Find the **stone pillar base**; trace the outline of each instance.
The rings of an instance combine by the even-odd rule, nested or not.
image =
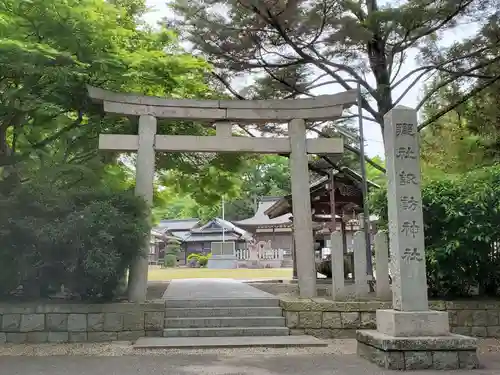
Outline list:
[[[463,369],[474,369],[480,367],[477,355],[477,340],[474,338],[450,333],[448,313],[444,311],[416,311],[376,310],[377,330],[363,330],[357,331],[357,351],[358,355],[386,369],[401,370],[414,370],[431,369],[440,370]]]
[[[441,370],[464,369],[475,369],[479,367],[479,361],[477,355],[477,340],[470,337],[452,334],[444,336],[398,337],[387,335],[374,330],[360,330],[356,332],[357,344],[357,355],[385,369],[398,370],[419,370],[428,369]]]
[[[411,312],[389,309],[385,310],[376,310],[377,331],[390,336],[400,337],[445,336],[450,334],[448,312],[444,311],[413,311]]]

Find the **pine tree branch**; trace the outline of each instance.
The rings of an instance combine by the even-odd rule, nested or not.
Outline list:
[[[237,99],[242,100],[248,100],[239,94],[233,89],[231,87],[224,79],[215,73],[211,73],[224,84]],[[375,168],[383,173],[387,173],[385,169],[370,158],[365,155],[365,160],[371,165]],[[359,158],[361,155],[360,150],[356,148],[346,144],[344,144],[345,149],[356,154]],[[308,129],[315,132],[323,137],[327,138],[331,138],[329,135],[320,130],[314,128],[313,126]],[[246,127],[240,124],[236,124],[238,127],[251,137],[255,137],[255,135],[250,132]],[[373,118],[364,117],[366,120],[373,121]],[[346,116],[347,119],[353,118],[358,116]],[[285,154],[280,156],[286,156]]]
[[[266,10],[266,14],[262,14],[264,13],[254,5],[246,8],[251,10],[271,26],[275,28],[286,43],[306,62],[310,63],[332,76],[345,90],[352,90],[352,87],[339,75],[333,71],[326,65],[308,54],[291,39],[281,25],[268,8]],[[367,100],[363,98],[362,101],[363,108],[369,112],[381,125],[383,121],[379,113],[370,106]],[[354,72],[360,79],[359,83],[369,91],[372,91],[371,87]],[[346,68],[351,71],[351,68],[337,64],[341,69]]]
[[[230,93],[234,95],[236,99],[241,100],[247,100],[246,98],[233,89],[229,83],[222,77],[216,73],[212,71],[212,75],[216,78],[227,88]],[[239,124],[237,124],[238,127],[251,137],[255,137],[247,128]]]
[[[426,37],[437,32],[453,21],[456,17],[469,7],[475,0],[463,0],[456,4],[457,8],[438,23],[436,25],[425,30],[410,38],[411,33],[416,30],[421,29],[425,26],[421,24],[417,24],[411,29],[407,30],[404,38],[392,48],[393,53],[397,53],[410,48],[421,39]],[[430,1],[429,5],[433,3]]]
[[[416,108],[417,111],[435,94],[441,89],[446,86],[456,81],[460,78],[465,77],[471,77],[471,73],[476,70],[489,66],[494,63],[500,61],[500,56],[497,57],[484,63],[475,65],[475,66],[462,72],[451,72],[447,71],[446,73],[453,74],[452,77],[444,80],[431,90],[428,91],[424,97],[419,103]],[[486,77],[486,79],[493,79],[496,77]]]
[[[391,86],[391,88],[394,82],[397,78],[402,68],[405,54],[405,50],[400,53],[400,56],[397,63],[399,65],[398,66],[394,75],[393,72],[393,70],[395,57],[393,54],[391,57],[390,64],[390,75],[393,77],[390,83]]]
[[[433,115],[424,122],[418,126],[418,130],[420,131],[441,118],[441,117],[445,115],[467,101],[487,88],[496,82],[500,80],[500,75],[498,75],[487,81],[481,85],[473,89],[459,100],[447,106]]]
[[[416,68],[409,72],[390,87],[392,91],[400,85],[404,83],[411,77],[416,73],[420,73],[418,77],[410,84],[414,86],[424,75],[434,70],[444,69],[447,65],[464,60],[469,58],[476,57],[481,55],[485,52],[489,50],[498,47],[498,40],[495,44],[484,47],[480,49],[467,54],[462,55],[454,58],[448,59],[440,63],[431,65],[427,65]]]
[[[263,68],[266,72],[270,76],[276,81],[282,84],[287,87],[292,91],[292,95],[300,94],[305,95],[310,97],[314,97],[313,95],[309,93],[302,90],[299,90],[296,86],[292,86],[291,84],[280,78],[273,73],[267,68]]]
[[[259,54],[261,63],[256,63],[242,62],[233,58],[233,62],[237,62],[242,67],[248,69],[257,69],[266,67],[269,68],[284,68],[308,64],[304,60],[300,60],[294,59],[294,61],[286,63],[271,63],[267,62],[261,54]],[[290,57],[273,52],[275,54],[282,58],[286,59],[290,59]],[[259,47],[267,53],[272,54],[268,51],[266,51],[263,47]]]
[[[377,163],[367,156],[365,154],[364,158],[366,161],[368,163],[378,170],[384,173],[386,173],[386,169]],[[358,148],[351,146],[347,144],[344,144],[344,148],[349,151],[354,153],[359,157],[361,157],[361,152]],[[318,129],[310,127],[308,129],[316,133],[322,137],[327,138],[332,138],[331,136]]]
[[[221,82],[231,94],[235,96],[237,99],[242,100],[246,100],[246,98],[239,94],[223,77],[214,72],[211,72],[212,76],[213,76]]]
[[[311,47],[318,42],[319,39],[325,30],[327,17],[328,12],[333,8],[335,2],[332,2],[331,6],[327,6],[327,1],[323,0],[322,5],[322,12],[323,16],[322,17],[320,26],[316,32],[315,35],[310,42],[306,44],[305,48],[307,48]]]

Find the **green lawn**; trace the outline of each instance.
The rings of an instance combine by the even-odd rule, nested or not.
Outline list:
[[[219,269],[197,268],[174,268],[164,269],[154,266],[149,268],[148,279],[150,281],[166,281],[174,279],[203,278],[224,278],[244,280],[263,279],[274,279],[278,278],[285,279],[292,279],[292,268],[260,269]]]

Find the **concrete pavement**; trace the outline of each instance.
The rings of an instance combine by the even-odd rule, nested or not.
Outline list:
[[[382,370],[351,353],[347,354],[339,352],[329,353],[322,348],[302,350],[274,349],[262,349],[249,351],[242,349],[215,351],[171,351],[157,352],[152,355],[96,356],[47,356],[43,357],[27,356],[0,356],[0,374],[17,375],[163,375],[306,375],[370,375],[399,374],[401,372]],[[470,371],[419,371],[411,372],[412,375],[457,375],[461,374],[474,375],[496,375],[500,373],[500,362],[499,353],[487,353],[482,358],[485,369]]]
[[[231,299],[257,298],[274,299],[278,298],[273,295],[260,290],[239,280],[227,279],[177,279],[171,281],[163,296],[164,299],[214,299],[218,298]]]

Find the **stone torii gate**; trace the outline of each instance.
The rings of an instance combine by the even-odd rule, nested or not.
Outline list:
[[[301,297],[312,297],[316,295],[316,273],[314,256],[311,206],[309,196],[308,154],[343,154],[343,138],[306,138],[306,120],[334,120],[340,118],[344,109],[356,104],[357,95],[354,90],[338,94],[321,96],[309,99],[265,100],[242,101],[238,100],[172,100],[161,98],[111,92],[93,87],[88,87],[89,97],[95,101],[102,104],[105,112],[139,117],[139,130],[137,135],[101,134],[99,140],[99,149],[105,150],[137,152],[136,177],[136,195],[143,197],[148,204],[152,204],[156,151],[187,152],[230,152],[235,153],[290,154],[292,197],[292,205],[294,217],[294,238],[299,288]],[[157,135],[157,118],[212,122],[216,122],[216,136]],[[256,138],[232,136],[232,123],[262,123],[265,122],[288,122],[288,138]],[[129,300],[133,302],[143,302],[146,297],[148,268],[147,247],[143,251],[145,256],[137,258],[131,268],[129,278]]]

